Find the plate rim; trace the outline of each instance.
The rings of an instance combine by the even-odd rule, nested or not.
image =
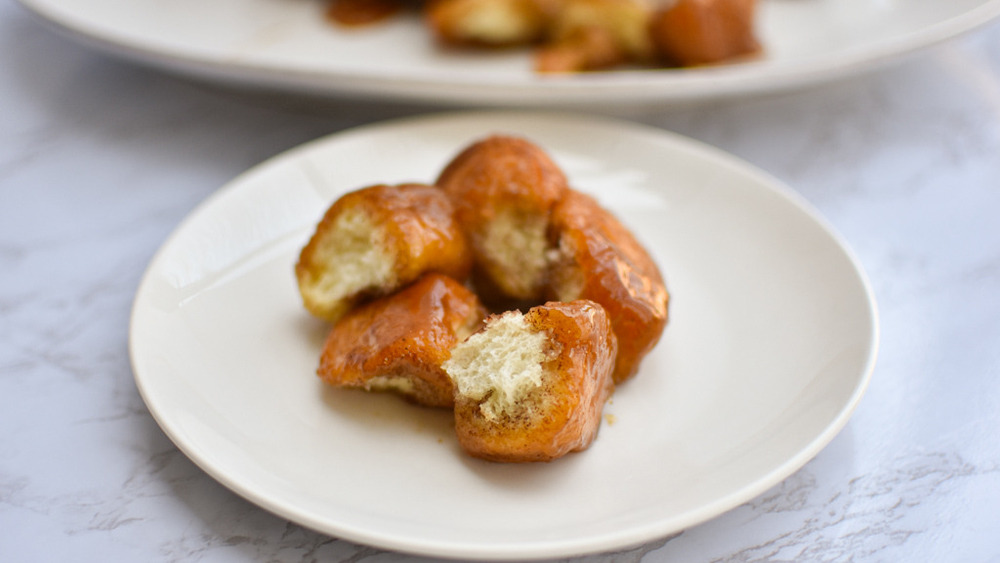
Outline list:
[[[751,62],[693,69],[618,70],[604,73],[585,73],[560,77],[526,76],[515,84],[509,78],[482,76],[468,77],[443,71],[430,76],[417,72],[404,76],[341,70],[321,72],[303,69],[279,68],[274,65],[183,52],[177,49],[161,49],[73,21],[54,12],[52,4],[67,0],[14,0],[42,23],[81,43],[113,56],[177,74],[215,82],[229,83],[252,88],[336,97],[363,95],[385,100],[406,100],[419,103],[480,104],[487,106],[547,107],[553,105],[587,106],[612,100],[635,105],[706,101],[737,96],[799,89],[870,71],[905,55],[929,48],[982,26],[1000,17],[1000,0],[985,0],[976,7],[916,31],[882,40],[870,48],[769,66],[758,62]]]
[[[477,560],[506,560],[577,556],[628,549],[706,522],[755,498],[800,469],[830,443],[846,425],[857,408],[870,383],[877,360],[880,340],[880,322],[874,291],[862,264],[844,238],[803,196],[776,178],[745,160],[706,143],[674,132],[627,120],[568,112],[532,110],[466,110],[426,114],[377,122],[350,128],[311,140],[266,159],[229,180],[186,214],[159,246],[143,272],[132,303],[128,329],[128,352],[134,383],[147,409],[160,428],[180,451],[204,472],[235,494],[280,517],[331,537],[412,555]],[[242,483],[192,452],[198,449],[181,437],[150,395],[138,368],[138,338],[135,328],[145,294],[165,253],[190,225],[215,207],[229,194],[239,189],[245,179],[279,162],[309,153],[314,147],[337,141],[344,142],[353,136],[450,120],[457,121],[495,119],[499,116],[627,128],[637,133],[659,137],[673,144],[690,148],[757,180],[761,187],[789,202],[834,241],[849,263],[863,290],[871,333],[865,362],[851,395],[828,424],[799,451],[752,482],[696,509],[664,519],[583,540],[547,541],[541,544],[475,546],[412,538],[401,539],[343,523],[334,526],[283,504]]]

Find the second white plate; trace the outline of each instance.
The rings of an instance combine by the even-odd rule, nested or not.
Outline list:
[[[801,467],[842,429],[866,387],[875,359],[878,333],[874,302],[863,272],[840,240],[804,202],[763,173],[712,148],[667,133],[619,121],[545,114],[500,112],[439,115],[365,127],[314,142],[269,161],[233,181],[197,209],[166,242],[149,267],[135,299],[130,340],[136,382],[152,414],[177,446],[214,478],[260,506],[315,530],[366,544],[421,554],[467,558],[508,558],[565,556],[624,548],[693,526],[753,498]],[[330,202],[347,191],[378,182],[431,181],[444,164],[468,142],[495,131],[523,135],[546,147],[579,189],[593,194],[630,226],[660,264],[672,293],[670,325],[637,376],[616,390],[597,440],[589,450],[546,464],[508,465],[471,460],[458,449],[449,412],[416,407],[394,397],[331,389],[314,375],[326,326],[304,313],[291,272],[298,252]]]
[[[593,73],[567,77],[542,77],[532,72],[529,52],[455,53],[437,48],[417,16],[396,18],[385,25],[351,31],[336,29],[324,20],[322,0],[129,0],[18,0],[42,18],[86,42],[138,61],[215,80],[315,93],[432,101],[437,103],[492,104],[511,106],[619,103],[624,104],[688,102],[790,88],[838,78],[868,68],[887,59],[938,42],[979,26],[1000,14],[1000,0],[917,0],[895,1],[849,0],[760,0],[759,33],[767,51],[758,61],[709,68]]]

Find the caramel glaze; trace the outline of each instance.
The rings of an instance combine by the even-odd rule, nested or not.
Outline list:
[[[440,365],[450,357],[451,348],[479,326],[486,313],[475,294],[453,279],[433,272],[398,292],[354,309],[341,319],[330,332],[322,352],[318,374],[323,381],[335,386],[362,388],[369,390],[394,390],[419,404],[436,407],[449,407],[453,405],[454,385]],[[400,378],[409,383],[386,388],[375,378]]]
[[[659,57],[666,63],[684,66],[692,66],[716,63],[759,52],[761,48],[754,31],[755,0],[677,0],[676,2],[654,13],[650,25],[650,34]]]
[[[328,6],[326,14],[327,19],[341,26],[358,27],[382,22],[400,12],[404,6],[403,0],[332,0]]]
[[[648,31],[656,54],[655,63],[666,66],[695,66],[731,61],[761,53],[761,47],[754,30],[756,0],[677,0],[657,10],[651,15]],[[560,5],[530,0],[512,1],[505,4],[513,12],[508,23],[520,26],[516,33],[503,33],[496,39],[475,38],[466,28],[470,13],[479,3],[475,0],[428,0],[423,8],[427,25],[438,40],[445,45],[481,47],[499,47],[532,44],[546,39],[552,11]],[[536,53],[535,64],[537,72],[574,72],[610,68],[629,61],[618,45],[599,28],[588,28],[583,34],[568,42],[548,42]],[[326,19],[342,27],[361,27],[383,22],[403,10],[408,2],[404,0],[331,0],[326,11]]]
[[[352,306],[374,296],[385,295],[413,281],[425,272],[434,271],[462,280],[468,276],[472,265],[472,255],[463,233],[454,219],[452,204],[448,197],[435,187],[422,184],[378,185],[365,188],[343,195],[327,210],[310,241],[301,251],[295,272],[301,286],[308,286],[338,267],[338,256],[326,256],[323,249],[328,238],[339,236],[334,226],[341,215],[348,212],[360,212],[368,217],[385,232],[387,251],[392,261],[395,282],[387,287],[370,287],[344,298]],[[305,306],[315,315],[335,323],[339,315],[315,308],[307,301]]]
[[[613,388],[611,374],[615,361],[617,343],[605,310],[593,302],[580,300],[572,302],[552,302],[532,308],[524,316],[535,331],[543,331],[549,335],[553,356],[544,366],[545,374],[541,385],[526,400],[531,404],[522,416],[487,420],[481,412],[478,401],[459,397],[455,406],[456,430],[461,447],[470,455],[492,461],[509,462],[551,461],[570,452],[588,449],[600,427],[602,409]]]
[[[551,298],[563,301],[589,299],[601,305],[608,313],[619,344],[618,356],[614,372],[614,381],[619,384],[635,374],[642,359],[657,343],[667,323],[669,295],[657,266],[645,249],[615,217],[587,195],[571,190],[554,209],[550,232],[553,243],[558,249],[558,257],[551,270]]]
[[[381,215],[384,220],[378,221],[387,228],[392,247],[398,248],[396,270],[399,279],[411,281],[427,271],[437,271],[461,280],[467,278],[472,262],[472,255],[464,234],[454,218],[454,209],[450,199],[442,194],[440,190],[432,186],[421,184],[404,184],[399,186],[377,186],[372,192],[372,197],[366,203],[374,214]]]
[[[488,251],[487,238],[498,217],[515,217],[517,221],[528,223],[538,221],[547,223],[551,209],[568,189],[565,174],[539,146],[520,138],[496,135],[472,144],[454,158],[443,170],[435,183],[446,192],[454,203],[456,220],[468,236],[473,249],[477,277],[482,279],[480,295],[487,302],[500,301],[504,298],[539,302],[543,299],[544,271],[539,270],[534,276],[534,264],[542,261],[528,248],[517,248],[517,239],[510,240],[516,255],[526,261],[522,264],[506,264]]]

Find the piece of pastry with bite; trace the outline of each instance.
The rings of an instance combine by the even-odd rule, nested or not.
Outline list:
[[[474,143],[449,162],[435,182],[453,201],[457,221],[467,235],[474,254],[477,286],[481,298],[488,303],[505,299],[541,302],[544,296],[549,245],[547,234],[551,210],[568,188],[565,175],[546,152],[533,143],[518,137],[495,135]]]
[[[553,210],[550,233],[554,247],[549,282],[550,298],[561,301],[588,299],[598,303],[606,310],[619,343],[614,379],[617,385],[637,373],[641,361],[658,342],[668,321],[669,294],[659,269],[647,251],[627,228],[611,213],[590,196],[571,189]]]
[[[313,315],[334,323],[355,306],[371,298],[389,294],[412,282],[426,272],[438,272],[464,281],[472,266],[472,256],[464,235],[455,219],[451,200],[437,187],[420,184],[376,185],[345,194],[332,204],[323,217],[307,245],[301,251],[295,272],[305,308]]]
[[[617,342],[604,309],[591,301],[581,300],[570,303],[550,303],[532,308],[526,313],[511,311],[489,317],[483,329],[456,346],[443,367],[456,386],[455,425],[460,446],[470,455],[491,461],[508,462],[549,461],[590,447],[599,429],[603,407],[613,389],[612,372],[617,349]]]
[[[449,358],[451,349],[479,328],[487,313],[474,293],[445,275],[430,273],[406,288],[358,307],[346,314],[331,330],[322,351],[318,374],[323,381],[335,386],[397,393],[419,404],[434,407],[451,407],[454,401],[454,385],[441,366]]]

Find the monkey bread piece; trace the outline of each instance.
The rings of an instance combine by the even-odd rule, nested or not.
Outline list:
[[[569,191],[553,212],[551,233],[557,250],[553,259],[550,281],[551,298],[561,301],[588,299],[600,304],[607,312],[619,344],[614,376],[615,383],[621,383],[636,373],[642,359],[657,343],[667,323],[669,295],[657,266],[645,249],[628,229],[591,197],[576,191]]]
[[[426,272],[435,271],[463,280],[471,270],[472,256],[463,234],[453,216],[453,207],[448,197],[435,187],[421,184],[404,184],[399,186],[376,185],[343,195],[328,209],[308,244],[302,249],[295,271],[301,295],[307,310],[320,318],[334,323],[355,305],[369,298],[387,294],[413,281]]]
[[[535,53],[535,67],[538,72],[572,72],[605,69],[625,63],[645,63],[653,60],[653,48],[649,32],[650,20],[653,10],[649,0],[563,0],[550,25],[549,37],[545,45]]]
[[[659,10],[653,15],[650,30],[652,40],[658,54],[666,63],[687,66],[710,64],[759,52],[760,46],[754,31],[755,0],[675,0],[677,1]]]
[[[536,50],[534,56],[534,68],[537,73],[570,73],[604,69],[623,63],[627,58],[612,34],[607,29],[597,26],[589,26],[579,29],[557,41],[550,42]]]
[[[511,311],[489,317],[484,328],[455,347],[443,367],[456,385],[455,424],[460,445],[470,455],[492,461],[511,462],[550,461],[571,452],[587,449],[598,433],[603,407],[613,388],[612,375],[617,343],[604,309],[591,301],[581,300],[570,303],[553,302],[532,308],[526,313]]]
[[[492,136],[471,145],[454,158],[443,170],[436,182],[449,196],[455,206],[456,219],[468,237],[474,253],[476,275],[489,281],[480,288],[480,297],[489,303],[499,297],[540,302],[543,297],[549,247],[547,234],[551,209],[568,189],[565,174],[541,148],[524,139],[507,136]],[[494,288],[500,296],[489,295],[483,288]]]
[[[398,393],[419,404],[435,407],[451,407],[454,401],[454,385],[441,366],[450,356],[450,349],[479,328],[487,313],[474,294],[456,281],[444,275],[432,273],[394,294],[380,298],[352,310],[332,328],[322,352],[318,374],[322,380],[332,385]]]
[[[548,19],[545,0],[431,0],[426,4],[424,13],[427,24],[434,36],[442,43],[450,45],[470,45],[488,47],[505,47],[531,44],[543,38],[546,32]]]

